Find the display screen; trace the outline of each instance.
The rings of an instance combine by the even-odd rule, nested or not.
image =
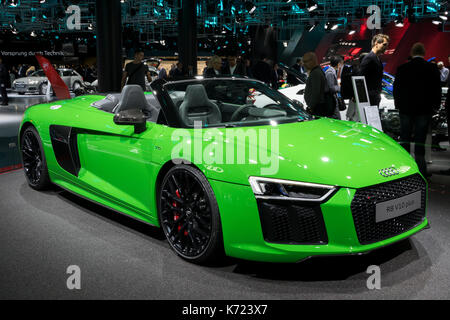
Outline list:
[[[364,79],[355,79],[355,83],[357,91],[359,103],[367,103],[369,102],[366,91],[365,87],[365,83]]]

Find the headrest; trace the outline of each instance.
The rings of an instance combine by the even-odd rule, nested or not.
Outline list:
[[[184,98],[184,102],[186,102],[189,106],[190,107],[196,107],[207,106],[211,103],[209,99],[208,98],[206,91],[203,85],[201,84],[194,84],[192,85],[188,85],[186,91],[185,97]]]
[[[145,96],[144,92],[141,86],[137,85],[126,85],[123,89],[120,97],[119,102],[114,112],[116,113],[124,110],[137,109],[148,109],[149,107],[148,103]]]

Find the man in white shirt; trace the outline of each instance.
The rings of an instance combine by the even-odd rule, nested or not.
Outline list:
[[[440,75],[441,85],[444,86],[448,83],[447,82],[449,74],[449,69],[445,67],[443,62],[441,60],[437,65],[440,71]]]

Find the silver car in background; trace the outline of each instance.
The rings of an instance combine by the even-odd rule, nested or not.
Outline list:
[[[12,85],[12,91],[22,94],[28,93],[45,95],[47,91],[48,80],[43,70],[34,71],[30,76],[16,79]],[[69,89],[73,91],[81,87],[83,80],[82,76],[75,71],[71,69],[57,69],[58,73]]]

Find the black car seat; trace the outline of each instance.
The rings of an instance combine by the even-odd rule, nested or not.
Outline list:
[[[152,111],[153,107],[148,103],[143,90],[141,86],[137,85],[126,85],[123,89],[119,99],[119,101],[113,111],[115,113],[126,110],[135,109],[139,109],[145,111]]]
[[[181,119],[185,124],[189,126],[193,126],[195,121],[202,121],[203,124],[214,124],[222,122],[222,115],[219,107],[208,98],[205,88],[202,84],[187,85],[185,96],[179,110]]]

